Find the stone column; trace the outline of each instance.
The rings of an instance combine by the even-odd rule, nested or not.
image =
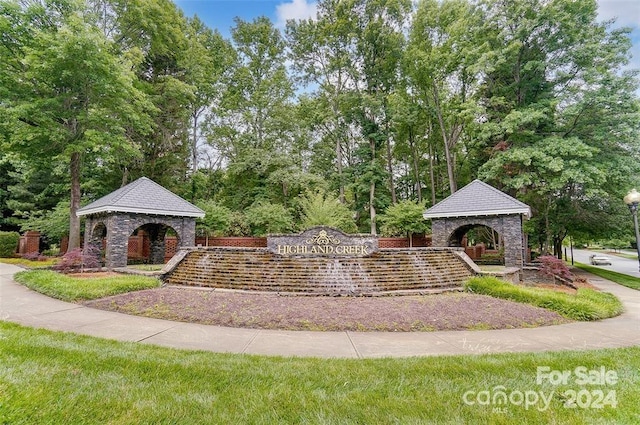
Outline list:
[[[165,245],[164,238],[166,234],[167,227],[164,225],[152,226],[148,232],[150,240],[150,249],[149,260],[151,264],[164,264]]]
[[[504,217],[503,236],[505,251],[505,267],[516,267],[522,269],[523,265],[523,237],[521,217],[519,216],[511,216],[507,217]]]
[[[127,215],[114,215],[109,218],[109,224],[107,229],[106,267],[110,269],[122,267],[126,267],[127,263],[128,243],[128,238],[130,233],[129,224],[130,220]]]

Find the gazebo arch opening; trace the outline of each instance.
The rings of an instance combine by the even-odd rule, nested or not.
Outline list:
[[[448,246],[453,247],[460,247],[464,248],[467,255],[477,263],[481,263],[499,265],[504,265],[504,258],[505,246],[504,241],[500,233],[495,229],[485,224],[479,223],[472,223],[460,226],[451,233],[448,239]]]
[[[176,247],[181,245],[180,235],[174,228],[167,224],[159,222],[149,222],[139,226],[132,231],[128,238],[127,255],[127,264],[145,263],[154,264],[162,264],[175,253]]]

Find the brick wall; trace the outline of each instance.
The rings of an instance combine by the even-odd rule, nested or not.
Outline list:
[[[36,231],[27,231],[20,237],[18,251],[19,254],[26,254],[39,252],[40,238],[40,233]]]

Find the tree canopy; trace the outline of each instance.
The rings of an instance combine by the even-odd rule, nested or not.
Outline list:
[[[323,221],[353,231],[392,234],[426,231],[417,211],[441,200],[477,177],[532,206],[533,218],[527,225],[530,243],[542,251],[559,251],[564,237],[618,239],[630,237],[629,215],[621,200],[627,190],[640,183],[640,91],[636,71],[627,68],[631,43],[628,30],[597,20],[596,0],[441,0],[319,0],[315,18],[288,22],[284,31],[263,16],[249,22],[237,19],[228,40],[196,18],[186,18],[170,0],[59,0],[44,2],[0,1],[0,231],[39,226],[55,239],[68,231],[72,248],[79,243],[80,227],[75,212],[80,206],[144,175],[211,211],[216,217],[201,221],[204,234],[261,234],[294,230]],[[68,212],[69,226],[61,229],[59,216]],[[56,226],[44,226],[47,217],[56,217]]]

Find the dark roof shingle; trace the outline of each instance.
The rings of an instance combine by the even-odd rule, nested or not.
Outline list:
[[[94,214],[104,212],[127,212],[144,214],[195,217],[204,217],[204,211],[146,177],[142,177],[127,185],[95,201],[77,211],[78,216]]]
[[[531,217],[531,211],[529,206],[499,190],[479,180],[475,180],[469,184],[435,205],[424,212],[424,218],[434,218],[457,217],[521,214],[527,217]]]

